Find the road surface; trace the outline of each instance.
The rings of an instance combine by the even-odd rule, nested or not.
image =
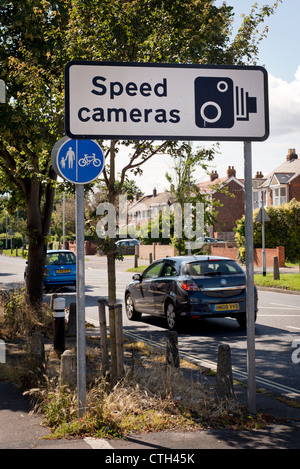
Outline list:
[[[270,389],[294,398],[300,401],[300,295],[266,291],[259,290],[259,310],[255,330],[256,382],[258,387]],[[234,377],[240,380],[247,381],[247,346],[246,333],[238,325],[236,320],[226,318],[224,319],[207,319],[183,329],[179,335],[179,348],[181,357],[187,357],[200,364],[214,368],[217,363],[218,344],[229,344],[231,348],[232,362]],[[163,319],[150,316],[142,316],[142,320],[138,322],[130,321],[126,318],[124,304],[124,290],[126,285],[132,277],[133,273],[127,272],[127,268],[134,265],[132,258],[127,258],[124,263],[117,261],[117,300],[123,303],[123,321],[124,333],[144,340],[156,345],[161,345],[164,349],[167,330]],[[107,270],[105,257],[91,256],[85,260],[86,310],[86,319],[94,324],[98,324],[98,297],[107,297]],[[10,288],[15,284],[22,284],[25,262],[22,258],[12,258],[1,256],[0,288]],[[76,301],[76,291],[71,287],[60,290],[58,294],[65,297],[67,306],[72,302]],[[46,294],[45,298],[48,302],[51,294]],[[139,261],[144,264],[148,262]]]

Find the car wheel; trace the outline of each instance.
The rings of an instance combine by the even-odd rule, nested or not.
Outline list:
[[[141,317],[141,313],[137,312],[134,307],[133,299],[131,295],[132,294],[127,294],[126,297],[125,301],[126,311],[127,318],[130,320],[139,320]]]
[[[178,318],[175,306],[173,302],[171,301],[169,301],[166,305],[165,312],[168,328],[170,331],[174,331],[178,329],[179,318]]]
[[[239,325],[241,327],[244,329],[246,328],[247,323],[246,314],[242,314],[238,316],[236,317],[238,318],[236,318]]]
[[[236,319],[237,319],[238,324],[244,329],[248,328],[247,327],[247,320],[246,313],[238,315]],[[256,322],[257,317],[257,313],[255,313],[254,322]]]

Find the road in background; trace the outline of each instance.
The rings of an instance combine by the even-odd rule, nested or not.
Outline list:
[[[256,369],[257,387],[262,387],[285,394],[300,401],[300,363],[294,362],[291,355],[297,356],[293,341],[300,340],[300,306],[299,295],[259,290],[259,309],[257,322],[255,327]],[[214,367],[217,363],[218,344],[229,344],[231,348],[232,361],[234,377],[243,381],[247,381],[247,368],[246,361],[247,349],[246,332],[239,327],[236,320],[227,318],[223,319],[209,319],[203,320],[183,329],[179,335],[179,349],[182,358],[187,357],[200,364]],[[152,316],[143,315],[141,321],[128,321],[125,314],[124,301],[124,293],[125,287],[132,277],[133,273],[126,270],[133,265],[133,257],[128,257],[122,262],[117,260],[117,301],[123,303],[123,321],[124,333],[164,347],[167,333],[166,325],[163,319]],[[86,304],[86,319],[97,326],[98,323],[98,297],[107,297],[107,270],[105,257],[87,256],[85,264]],[[11,288],[14,284],[23,283],[23,276],[25,264],[24,259],[1,256],[1,264],[0,281],[3,288]],[[66,297],[66,305],[76,301],[76,291],[72,287],[59,290],[58,294]],[[147,261],[139,260],[140,265],[148,265]],[[50,301],[50,294],[46,294],[45,300]]]

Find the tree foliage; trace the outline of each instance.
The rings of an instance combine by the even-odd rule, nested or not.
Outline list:
[[[293,262],[299,262],[300,258],[300,202],[298,202],[293,198],[289,203],[278,206],[274,206],[266,207],[266,211],[271,221],[265,223],[265,248],[275,248],[278,246],[284,246],[286,260]],[[240,251],[241,258],[244,259],[245,245],[245,218],[244,216],[239,220],[237,221],[235,230],[236,234],[235,238]],[[255,218],[259,210],[253,212],[253,242],[255,248],[262,248],[262,227],[261,223],[255,222]]]
[[[81,59],[113,61],[236,64],[254,61],[257,54],[256,28],[274,11],[274,7],[254,8],[250,15],[246,16],[236,38],[232,40],[230,33],[233,16],[232,7],[225,4],[217,7],[214,0],[21,0],[16,2],[2,0],[0,7],[0,78],[5,81],[7,88],[7,104],[0,104],[0,166],[1,192],[10,192],[10,201],[15,206],[26,206],[29,244],[27,289],[33,304],[42,301],[43,267],[52,210],[56,175],[51,165],[51,151],[56,141],[64,135],[64,66],[69,60]],[[116,188],[113,159],[117,157],[118,151],[124,144],[131,148],[128,165],[122,170],[121,185],[125,180],[126,171],[140,171],[140,165],[159,152],[166,152],[171,143],[165,142],[158,145],[153,142],[112,142],[104,144],[110,168],[104,176],[109,189],[109,199],[113,204],[121,187]]]
[[[57,138],[63,134],[63,71],[64,59],[56,45],[62,45],[64,31],[67,24],[66,2],[22,0],[17,2],[1,1],[0,14],[1,35],[0,44],[0,60],[1,78],[5,81],[7,89],[7,103],[0,106],[0,167],[1,189],[11,194],[7,206],[26,207],[27,213],[27,230],[29,245],[27,288],[31,304],[39,306],[42,300],[43,274],[46,246],[52,212],[56,175],[51,165],[51,150]]]

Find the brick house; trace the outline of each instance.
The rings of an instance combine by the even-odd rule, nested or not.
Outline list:
[[[234,232],[235,222],[244,215],[244,179],[237,178],[234,166],[229,166],[227,170],[227,175],[220,178],[216,170],[212,171],[209,180],[198,184],[201,193],[206,195],[209,200],[214,199],[219,201],[221,206],[217,208],[217,222],[215,226],[208,227],[211,236],[220,238],[226,241],[234,241]],[[253,209],[260,208],[260,200],[264,199],[265,206],[278,205],[288,202],[294,198],[300,202],[300,160],[295,152],[295,149],[289,149],[285,161],[278,167],[265,176],[258,170],[253,180]],[[132,202],[128,210],[128,226],[132,225],[136,226],[144,224],[150,219],[156,218],[162,209],[172,210],[172,206],[174,199],[169,192],[158,193],[154,188],[153,194],[141,197]],[[230,193],[234,195],[234,198],[221,192],[219,188],[225,188]]]
[[[216,208],[218,213],[217,216],[218,223],[214,226],[209,228],[211,236],[220,238],[224,240],[234,240],[234,234],[233,230],[236,220],[242,217],[244,213],[244,180],[236,178],[236,171],[234,166],[229,166],[227,170],[227,176],[219,178],[217,171],[212,171],[210,175],[210,180],[198,184],[201,193],[206,194],[208,198],[217,200],[222,205]],[[220,188],[228,190],[227,192],[234,195],[234,198],[224,193],[220,192]]]
[[[131,203],[128,209],[128,227],[132,226],[136,227],[145,224],[150,220],[153,220],[158,217],[159,213],[165,210],[169,211],[174,199],[170,193],[168,192],[157,193],[157,191],[154,187],[152,194],[139,197],[137,195],[135,200]]]
[[[207,193],[208,197],[214,198],[220,201],[223,206],[217,208],[219,222],[215,227],[211,227],[211,234],[219,237],[225,240],[234,240],[234,234],[233,229],[236,220],[240,219],[244,213],[244,179],[236,179],[236,172],[233,166],[229,166],[227,172],[227,177],[219,178],[217,172],[213,171],[210,176],[210,181],[205,182],[198,184],[202,193]],[[271,206],[275,206],[287,203],[294,198],[300,202],[300,161],[294,149],[289,149],[285,161],[278,167],[273,170],[265,176],[258,170],[253,180],[253,210],[261,207],[260,201],[263,200],[266,207]],[[218,187],[226,187],[229,193],[234,194],[234,198],[218,192]],[[218,228],[221,233],[219,234],[215,233]]]
[[[244,180],[236,178],[236,171],[234,167],[229,166],[227,170],[227,176],[220,178],[216,171],[212,171],[209,181],[199,183],[198,185],[202,194],[206,194],[209,199],[217,199],[221,205],[218,209],[218,217],[219,223],[214,227],[209,227],[211,236],[220,237],[225,240],[234,240],[234,235],[233,228],[235,225],[235,220],[241,218],[244,213]],[[155,219],[163,209],[172,211],[172,205],[175,200],[170,192],[157,193],[155,188],[152,194],[136,198],[130,205],[128,209],[128,229],[131,226],[137,227],[147,223],[149,219]],[[220,187],[222,188],[226,187],[227,191],[233,194],[234,198],[219,191]],[[216,232],[221,230],[221,236]]]
[[[264,177],[261,172],[256,174],[256,176],[253,182],[253,202],[254,208],[260,208],[260,200],[264,200],[264,204],[266,207],[271,206],[277,206],[289,202],[294,198],[298,201],[300,201],[300,161],[297,154],[295,153],[295,149],[289,149],[285,161],[280,166],[273,170]]]

